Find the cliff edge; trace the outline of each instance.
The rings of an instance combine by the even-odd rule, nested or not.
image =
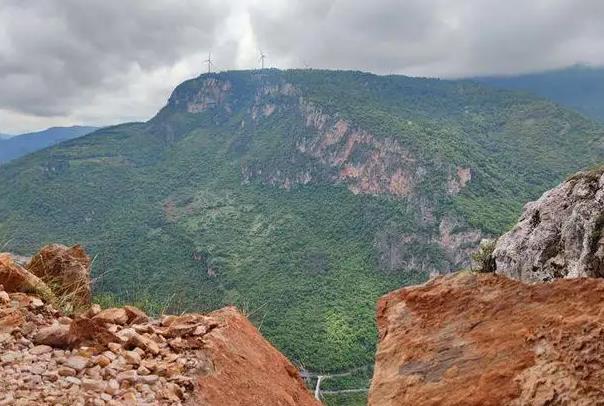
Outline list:
[[[45,248],[25,266],[19,265],[10,254],[0,254],[0,396],[0,405],[39,405],[180,405],[319,405],[305,386],[297,370],[285,357],[263,338],[255,327],[232,306],[207,314],[186,314],[152,319],[139,309],[130,306],[104,309],[90,303],[89,260],[81,248],[52,245]]]

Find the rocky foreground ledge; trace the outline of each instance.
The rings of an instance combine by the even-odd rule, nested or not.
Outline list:
[[[0,399],[0,405],[123,405],[189,404],[196,405],[318,405],[304,385],[296,368],[261,336],[255,327],[232,306],[209,314],[189,314],[152,319],[135,307],[102,309],[97,305],[89,305],[87,310],[68,317],[57,308],[66,304],[60,299],[66,294],[81,308],[90,296],[89,286],[81,284],[83,275],[87,272],[87,257],[80,256],[80,249],[53,246],[46,250],[46,264],[52,264],[54,269],[42,271],[36,268],[36,256],[25,266],[19,265],[8,256],[0,254],[0,281],[11,284],[0,287]],[[52,273],[54,281],[60,280],[61,284],[49,285],[47,273]],[[68,283],[73,277],[78,287]]]
[[[431,280],[424,285],[400,289],[382,297],[378,304],[377,315],[379,341],[374,375],[369,395],[369,405],[406,405],[604,405],[604,279],[586,278],[557,280],[548,284],[527,284],[494,274],[462,272]]]

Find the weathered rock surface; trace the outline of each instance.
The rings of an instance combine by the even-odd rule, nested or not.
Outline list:
[[[80,307],[89,305],[91,301],[90,270],[90,259],[83,249],[78,244],[72,247],[68,247],[58,244],[51,244],[41,249],[40,252],[33,256],[27,267],[29,271],[43,280],[54,290],[57,296],[68,297],[73,306]]]
[[[0,253],[0,283],[7,292],[27,292],[36,293],[47,298],[52,298],[55,296],[50,289],[42,280],[14,261],[12,255],[7,253]]]
[[[527,204],[517,225],[510,231],[498,239],[493,255],[496,265],[496,272],[517,279],[528,282],[546,281],[558,278],[604,277],[604,167],[588,172],[580,172],[557,187],[547,192],[538,200]]]
[[[7,292],[16,292],[33,293],[40,296],[49,302],[71,311],[88,307],[91,299],[90,272],[90,259],[81,247],[76,245],[70,248],[57,244],[53,244],[45,247],[29,261],[27,265],[23,265],[25,258],[8,253],[0,253],[0,283]]]
[[[530,285],[498,275],[464,272],[434,279],[423,285],[401,289],[385,296],[378,302],[377,317],[380,341],[378,347],[374,377],[369,395],[369,405],[589,405],[604,404],[604,280],[592,278],[557,280],[545,286],[541,284]]]
[[[282,354],[277,351],[261,336],[253,325],[232,306],[209,314],[216,325],[209,333],[211,339],[207,340],[204,355],[213,361],[207,365],[208,369],[198,379],[197,401],[203,405],[302,405],[319,405],[305,388],[298,371]]]
[[[227,308],[207,315],[189,314],[152,319],[135,307],[117,308],[100,311],[97,305],[72,318],[64,316],[49,303],[45,303],[37,297],[21,292],[8,293],[0,288],[0,347],[0,404],[39,405],[73,404],[78,405],[176,405],[180,404],[203,405],[319,405],[303,384],[296,368],[261,336],[252,324],[234,308]]]

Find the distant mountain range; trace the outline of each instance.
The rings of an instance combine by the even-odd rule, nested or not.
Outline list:
[[[81,126],[73,126],[71,127],[54,127],[41,131],[12,136],[4,134],[0,134],[0,164],[5,163],[9,161],[44,148],[51,146],[63,141],[79,137],[90,133],[98,129],[97,127]]]
[[[576,110],[591,118],[604,122],[604,67],[593,67],[582,65],[576,65],[567,68],[529,74],[506,76],[495,76],[472,78],[479,82],[504,89],[519,90],[530,92]]]

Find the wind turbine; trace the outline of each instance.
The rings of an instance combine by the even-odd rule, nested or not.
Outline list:
[[[208,54],[208,58],[203,62],[207,63],[208,69],[208,73],[211,73],[211,68],[213,65],[213,63],[211,59],[211,50]]]
[[[259,49],[260,55],[259,59],[261,62],[261,67],[263,71],[265,67],[265,63],[264,63],[266,56],[261,49],[260,51]]]

